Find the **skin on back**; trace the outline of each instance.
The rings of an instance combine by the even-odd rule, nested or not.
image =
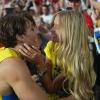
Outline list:
[[[11,57],[9,58],[8,58],[1,62],[0,67],[0,81],[1,81],[0,83],[3,88],[0,88],[0,89],[1,94],[5,95],[10,93],[8,92],[11,92],[11,90],[10,86],[11,86],[19,98],[21,100],[40,100],[41,97],[41,100],[47,100],[46,96],[45,95],[42,91],[36,84],[32,79],[30,74],[26,65],[22,60],[17,57]]]

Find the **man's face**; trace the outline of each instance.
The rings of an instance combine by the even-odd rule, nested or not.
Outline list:
[[[43,6],[42,9],[43,14],[48,14],[48,10],[47,7]]]
[[[32,23],[30,23],[27,27],[26,32],[23,36],[22,39],[23,43],[26,43],[30,45],[30,46],[34,46],[38,48],[40,47],[40,40],[37,33],[34,32],[35,29],[36,28],[32,26]]]
[[[80,6],[80,1],[74,0],[69,0],[67,4],[68,9],[69,8],[72,8],[72,10],[79,10]]]

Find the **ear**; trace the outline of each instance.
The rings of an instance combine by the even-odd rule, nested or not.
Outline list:
[[[18,35],[17,33],[16,37],[17,41],[22,42],[23,40],[23,35]]]

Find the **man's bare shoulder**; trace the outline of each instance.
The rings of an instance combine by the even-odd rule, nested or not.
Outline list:
[[[0,63],[0,76],[10,78],[11,78],[18,76],[16,77],[20,76],[19,77],[25,73],[28,74],[26,73],[30,74],[29,73],[28,69],[24,61],[17,57],[10,57],[4,60]]]
[[[17,57],[10,57],[8,58],[7,58],[0,63],[0,69],[6,69],[4,70],[8,69],[8,71],[10,67],[11,69],[9,70],[13,69],[11,70],[21,68],[21,66],[26,66],[25,62],[21,59]]]

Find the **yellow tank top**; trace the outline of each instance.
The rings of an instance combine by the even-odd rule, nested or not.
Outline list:
[[[17,58],[17,53],[13,50],[11,48],[7,48],[3,47],[1,48],[0,49],[0,62],[9,57],[11,57],[16,56]]]
[[[56,71],[54,71],[55,67],[57,66],[56,61],[56,56],[57,50],[59,46],[59,43],[54,43],[53,41],[49,41],[46,46],[44,50],[45,54],[47,59],[51,60],[51,61],[53,65],[52,70],[52,74],[55,78]],[[62,65],[60,60],[59,62],[58,60],[58,65],[61,66]],[[60,67],[61,69],[63,68],[61,67]]]
[[[54,47],[53,49],[54,46],[54,42],[53,41],[49,41],[46,46],[44,50],[44,51],[46,55],[47,59],[51,60],[52,64],[53,64],[52,73],[53,77],[55,77],[55,73],[54,70],[56,63],[55,65],[55,61],[56,57],[55,59],[56,53],[57,52],[53,52]],[[48,94],[48,96],[49,100],[58,100],[59,99],[59,95],[57,95],[53,93],[52,94]]]
[[[55,65],[55,54],[56,56],[55,52],[52,51],[54,50],[52,50],[54,46],[54,42],[53,41],[49,41],[46,46],[44,50],[45,53],[47,58],[50,60],[52,60],[50,61],[54,64],[52,65]],[[53,54],[52,55],[52,53],[53,53]]]

